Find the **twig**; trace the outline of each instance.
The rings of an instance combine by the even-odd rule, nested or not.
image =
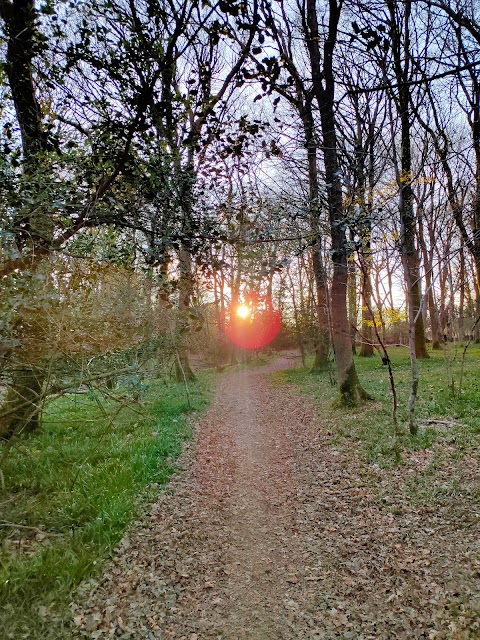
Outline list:
[[[50,397],[66,393],[72,386],[72,382],[66,385],[57,386],[46,390],[38,396],[37,401],[38,404]],[[131,367],[127,367],[112,372],[97,374],[82,380],[81,384],[86,384],[106,378],[112,375],[117,375],[134,371],[136,369]],[[3,412],[0,416],[1,419],[7,417],[24,408],[33,404],[31,400],[26,400],[23,402],[16,405],[11,409]]]
[[[187,403],[190,410],[193,408],[188,384],[185,372],[180,356],[171,325],[169,325],[169,328],[173,344],[175,351],[176,360],[181,372],[187,400]]]
[[[426,425],[432,424],[433,425],[442,425],[454,427],[455,426],[459,427],[468,428],[468,426],[464,424],[451,420],[428,419],[423,419],[425,420],[421,420],[421,424]]]
[[[41,529],[37,527],[28,526],[10,522],[8,521],[0,521],[0,527],[4,527],[21,529],[26,530],[31,530],[46,536],[58,537],[62,537],[62,534],[55,533],[46,531]]]
[[[391,359],[387,348],[380,335],[374,313],[370,303],[367,299],[365,295],[364,287],[362,287],[362,294],[363,302],[367,307],[372,319],[374,331],[380,348],[376,347],[380,353],[383,353],[382,361],[387,365],[389,377],[390,388],[392,396],[392,417],[394,437],[394,447],[397,460],[400,458],[399,443],[398,404],[398,400]],[[363,255],[359,254],[359,263],[365,280],[367,276]]]
[[[122,408],[127,408],[145,418],[145,412],[144,412],[133,407],[128,396],[124,395],[120,396],[116,396],[113,394],[103,389],[101,391],[102,395],[113,400],[114,401],[122,404]],[[140,402],[137,400],[133,401],[138,404]]]

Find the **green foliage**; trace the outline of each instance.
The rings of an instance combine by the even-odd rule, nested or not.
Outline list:
[[[165,484],[175,468],[175,461],[181,450],[183,440],[191,434],[185,415],[188,409],[183,385],[169,384],[153,381],[145,393],[143,404],[127,404],[119,413],[119,403],[91,393],[68,396],[50,402],[45,410],[43,430],[23,441],[8,459],[4,471],[6,488],[0,499],[2,506],[0,533],[3,542],[0,551],[0,628],[9,631],[5,638],[60,638],[63,615],[71,597],[72,589],[82,580],[95,573],[120,539],[125,528],[146,502],[154,499],[159,487]],[[191,386],[190,392],[195,410],[203,408],[208,402],[210,381],[204,374],[199,383]],[[29,528],[17,529],[7,523],[15,523]]]
[[[470,448],[480,444],[480,349],[470,347],[467,354],[462,394],[458,397],[449,393],[444,357],[441,352],[430,352],[430,359],[419,363],[421,368],[421,378],[417,408],[417,415],[420,426],[419,432],[414,437],[408,433],[406,404],[410,385],[410,364],[407,350],[403,348],[390,348],[390,352],[399,400],[399,422],[404,425],[399,445],[403,452],[429,449],[435,442],[454,440],[458,455],[462,455]],[[332,430],[332,439],[338,443],[355,441],[360,445],[367,463],[388,467],[397,464],[393,437],[392,414],[392,402],[387,367],[383,366],[379,358],[356,358],[356,365],[361,383],[376,400],[356,409],[336,409],[331,406],[339,391],[328,383],[327,373],[323,384],[319,379],[308,375],[308,369],[289,370],[276,374],[277,379],[298,384],[303,392],[313,396],[319,404],[323,421]],[[461,363],[457,361],[455,367],[458,378]],[[429,424],[429,420],[443,421]]]

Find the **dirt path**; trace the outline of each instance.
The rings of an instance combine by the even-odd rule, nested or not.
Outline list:
[[[271,371],[291,365],[292,360],[278,359],[274,364],[246,371],[233,371],[221,377],[213,404],[199,428],[196,440],[184,456],[184,467],[138,528],[131,532],[85,605],[77,608],[74,619],[82,635],[93,638],[204,640],[210,638],[229,640],[374,639],[415,638],[456,640],[480,637],[472,611],[460,608],[467,584],[475,585],[478,533],[473,526],[464,529],[460,542],[455,523],[409,510],[395,515],[375,504],[370,486],[380,479],[332,446],[329,429],[318,424],[311,404],[288,387],[276,388],[269,378]],[[448,610],[453,601],[458,610]],[[470,562],[464,558],[471,551]]]
[[[239,372],[225,378],[221,384],[217,402],[213,406],[200,442],[200,452],[195,469],[195,475],[201,491],[200,500],[206,515],[217,500],[219,488],[222,507],[221,522],[224,536],[228,543],[221,552],[222,570],[226,577],[222,586],[223,606],[218,612],[221,617],[214,626],[225,638],[251,638],[258,639],[291,637],[292,617],[288,605],[293,587],[299,581],[296,573],[301,562],[301,553],[296,534],[296,492],[292,449],[289,439],[288,411],[271,390],[266,374],[286,364],[284,360],[262,369]]]

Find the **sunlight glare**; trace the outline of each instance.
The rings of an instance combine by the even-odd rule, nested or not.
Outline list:
[[[241,318],[245,319],[251,315],[251,311],[249,307],[247,305],[243,304],[237,307],[236,314]]]

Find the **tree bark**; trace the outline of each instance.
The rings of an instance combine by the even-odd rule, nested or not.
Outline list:
[[[404,274],[408,295],[408,304],[414,305],[409,316],[415,323],[413,330],[415,345],[415,357],[421,359],[428,358],[423,317],[420,307],[421,303],[421,285],[419,269],[419,259],[415,243],[415,220],[413,202],[411,144],[411,130],[410,89],[408,84],[410,63],[410,47],[409,24],[411,8],[411,0],[402,3],[404,10],[403,20],[404,24],[403,34],[398,29],[398,19],[396,13],[398,0],[386,0],[390,15],[390,30],[392,41],[392,51],[395,74],[398,86],[397,102],[401,128],[401,147],[400,158],[401,172],[398,178],[399,187],[400,241]]]
[[[322,240],[319,229],[320,218],[319,209],[319,191],[317,157],[317,150],[312,127],[308,126],[305,130],[308,148],[310,221],[312,231],[315,235],[315,241],[311,256],[316,294],[317,320],[317,334],[315,344],[315,357],[311,372],[318,372],[327,371],[329,366],[328,360],[329,344],[328,300],[328,285],[322,255]],[[310,111],[311,125],[313,125],[313,118]]]
[[[355,356],[356,352],[356,338],[358,330],[357,323],[357,317],[358,313],[357,304],[357,270],[355,262],[353,258],[350,258],[348,265],[348,288],[347,292],[348,302],[348,311],[350,328],[350,332],[352,352]]]
[[[473,281],[475,296],[475,307],[474,320],[480,316],[480,291],[479,280],[474,276]],[[474,325],[473,331],[474,335],[473,337],[476,343],[480,341],[480,332],[479,325],[480,327],[480,322]]]
[[[28,175],[36,171],[40,153],[48,150],[48,137],[42,126],[41,110],[37,98],[32,72],[37,38],[36,25],[37,13],[33,0],[15,0],[15,2],[0,1],[0,17],[4,20],[7,43],[6,71],[21,135],[23,154],[23,174]],[[44,380],[43,369],[30,361],[29,357],[24,355],[25,360],[14,371],[5,402],[0,409],[0,414],[8,411],[8,416],[0,420],[0,436],[9,437],[37,429],[40,423],[40,408],[38,404]],[[27,243],[44,247],[49,245],[53,236],[51,220],[43,207],[38,205],[35,215],[22,213],[21,209],[14,214],[14,221],[17,245],[20,249]],[[32,259],[31,269],[35,270],[36,262]]]
[[[17,368],[13,373],[12,381],[0,411],[4,416],[0,415],[0,438],[6,440],[35,430],[39,427],[41,410],[40,402],[45,374],[43,370],[32,367]]]
[[[287,275],[290,283],[290,287],[292,302],[293,309],[294,313],[295,331],[297,339],[297,343],[300,351],[302,362],[302,366],[305,367],[306,360],[305,355],[305,351],[299,317],[297,302],[295,292],[295,288],[291,274],[289,270],[287,270]]]
[[[480,296],[478,292],[480,289],[480,83],[477,79],[474,85],[474,104],[472,124],[472,128],[475,156],[475,188],[472,227],[472,233],[473,255],[475,263],[477,287],[476,306],[477,318],[480,314]],[[476,323],[474,339],[476,343],[480,343],[480,323]]]
[[[367,143],[368,157],[368,188],[365,184],[364,174],[365,158],[365,151],[363,143],[358,151],[361,156],[361,162],[356,161],[360,167],[358,188],[360,199],[360,204],[365,220],[362,236],[361,259],[362,268],[361,272],[362,312],[362,337],[360,357],[373,357],[374,353],[373,336],[374,320],[372,302],[373,291],[371,273],[371,236],[373,205],[373,198],[375,177],[374,172],[374,145],[375,137],[374,124],[370,121],[368,129],[368,139]],[[364,195],[367,187],[367,198]]]
[[[439,327],[438,311],[436,307],[433,286],[433,267],[432,252],[428,250],[425,241],[423,229],[423,211],[422,206],[418,205],[418,228],[419,242],[423,257],[423,262],[425,274],[426,293],[431,327],[432,339],[432,350],[437,350],[441,349],[441,335]],[[432,209],[431,213],[433,213],[433,204]]]
[[[176,360],[176,378],[177,382],[192,381],[196,379],[189,362],[187,349],[184,343],[184,336],[188,333],[190,322],[189,316],[190,312],[190,305],[193,288],[192,259],[190,251],[184,247],[180,249],[178,254],[180,275],[179,276],[179,295],[178,310],[176,326],[176,332],[178,341],[177,350],[178,356]]]
[[[47,137],[42,127],[41,110],[37,99],[32,75],[33,61],[35,54],[36,30],[35,22],[37,17],[34,1],[30,0],[15,0],[15,2],[0,1],[0,15],[4,21],[7,38],[7,47],[6,70],[21,134],[23,151],[26,161],[31,160],[34,155],[46,148],[47,144]]]
[[[347,292],[348,270],[340,169],[338,158],[334,101],[335,97],[335,83],[333,69],[333,58],[337,37],[341,6],[334,0],[329,0],[328,32],[321,57],[319,44],[320,40],[315,0],[306,0],[307,13],[306,20],[307,28],[306,37],[311,66],[313,91],[319,107],[322,136],[322,146],[327,187],[328,210],[332,243],[333,271],[331,289],[331,316],[336,367],[340,392],[339,405],[356,405],[360,401],[370,398],[360,384],[353,358],[347,308]]]
[[[371,273],[370,260],[368,257],[363,260],[363,267],[361,277],[362,303],[362,327],[361,331],[362,335],[360,354],[361,357],[373,357],[374,353],[373,336],[373,325],[374,319],[372,311],[372,290]]]
[[[459,255],[460,262],[459,267],[459,300],[458,323],[459,340],[461,341],[465,340],[465,309],[466,287],[466,275],[465,262],[464,245],[462,240]]]
[[[318,169],[317,143],[312,105],[312,97],[306,89],[292,61],[288,58],[288,66],[295,79],[296,100],[292,100],[299,113],[302,122],[305,144],[307,151],[309,190],[309,198],[308,202],[310,227],[314,238],[311,256],[312,269],[315,283],[316,301],[317,332],[314,345],[314,361],[311,372],[316,373],[328,371],[329,367],[328,359],[330,342],[328,308],[328,284],[322,255],[323,249],[320,228],[320,195]]]

